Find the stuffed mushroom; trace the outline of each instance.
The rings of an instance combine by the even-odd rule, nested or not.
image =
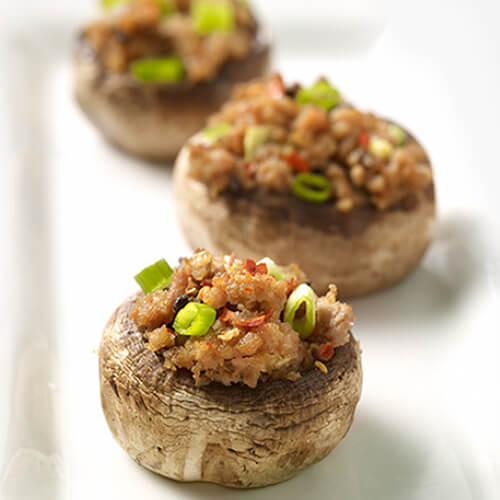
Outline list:
[[[231,249],[254,258],[265,253],[278,262],[297,262],[308,275],[316,289],[324,293],[331,282],[336,283],[343,297],[351,297],[379,290],[401,280],[417,265],[433,237],[435,221],[434,185],[430,161],[425,150],[407,130],[391,121],[357,109],[345,101],[328,81],[321,79],[311,87],[285,86],[279,74],[239,86],[232,98],[209,122],[210,126],[189,141],[176,161],[175,188],[179,221],[189,242],[194,248],[203,247],[214,252],[226,253]]]
[[[142,271],[136,278],[143,290],[127,300],[117,309],[106,326],[100,348],[100,380],[102,407],[112,433],[122,447],[141,465],[161,475],[181,481],[205,481],[238,488],[259,487],[283,481],[326,456],[348,432],[361,391],[362,374],[359,344],[352,336],[353,316],[351,307],[337,300],[336,287],[332,285],[326,295],[317,297],[298,266],[279,267],[268,257],[259,262],[236,259],[234,254],[220,258],[200,249],[192,257],[182,259],[174,272],[164,259]]]
[[[103,0],[103,17],[81,31],[75,55],[75,90],[77,101],[90,119],[109,141],[130,153],[153,160],[162,161],[172,159],[188,137],[204,126],[206,118],[220,107],[229,97],[235,83],[252,79],[267,72],[269,60],[269,46],[248,3],[237,0]]]

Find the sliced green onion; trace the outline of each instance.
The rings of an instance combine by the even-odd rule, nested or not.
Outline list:
[[[250,126],[246,131],[244,138],[244,153],[246,161],[253,161],[255,157],[256,150],[260,146],[268,141],[271,135],[271,129],[269,126],[258,125],[254,126]]]
[[[407,134],[402,128],[395,124],[390,124],[388,127],[388,132],[391,137],[396,143],[396,145],[400,146],[404,145],[407,141]]]
[[[107,9],[111,9],[120,5],[122,5],[129,4],[131,0],[101,0],[101,4],[103,8]]]
[[[325,80],[320,80],[314,86],[307,88],[301,88],[296,95],[297,102],[301,104],[312,104],[320,107],[328,111],[329,111],[338,105],[340,101],[340,96],[338,91]]]
[[[392,152],[393,148],[392,144],[388,141],[382,138],[375,136],[371,136],[368,148],[370,153],[379,158],[387,158],[390,154]]]
[[[141,288],[146,294],[169,287],[172,277],[173,271],[165,259],[162,259],[138,273],[134,278]]]
[[[175,5],[172,0],[151,0],[155,3],[160,7],[162,16],[165,17],[171,15],[176,9]],[[123,5],[127,5],[131,3],[131,0],[101,0],[101,5],[106,9],[111,9],[118,6]]]
[[[221,123],[216,125],[208,127],[203,130],[203,134],[206,139],[212,144],[216,142],[225,136],[231,130],[232,126],[227,123]]]
[[[312,288],[305,284],[301,284],[295,289],[289,297],[285,309],[284,316],[284,320],[290,324],[295,331],[297,331],[302,339],[309,337],[313,331],[316,323],[316,312],[315,308],[316,296]],[[298,318],[296,316],[301,306],[305,306],[305,312],[302,317]]]
[[[306,173],[301,173],[296,175],[291,188],[294,195],[302,200],[313,203],[324,203],[330,199],[332,192],[332,187],[330,181],[324,176],[320,174]]]
[[[216,319],[216,310],[208,305],[194,302],[191,302],[182,309],[176,315],[173,325],[174,330],[181,335],[190,336],[202,336],[206,334]]]
[[[153,0],[160,8],[162,17],[167,17],[174,13],[176,9],[175,3],[171,0]]]
[[[266,265],[268,273],[279,281],[285,279],[286,275],[283,271],[283,269],[279,266],[271,259],[268,257],[266,257],[257,262],[257,264],[261,264],[263,263]]]
[[[135,77],[144,82],[157,83],[178,82],[184,78],[184,67],[180,58],[176,57],[166,57],[168,58],[150,59],[146,59],[137,61],[132,64],[132,72],[135,76]]]
[[[191,15],[195,29],[198,34],[205,35],[215,32],[230,32],[234,30],[235,24],[235,14],[233,6],[228,0],[195,0],[191,6]]]

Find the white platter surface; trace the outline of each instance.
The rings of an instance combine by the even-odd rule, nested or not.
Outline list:
[[[204,484],[181,484],[159,478],[136,465],[113,441],[100,410],[96,352],[103,326],[115,307],[137,288],[132,278],[140,268],[163,256],[173,263],[189,250],[177,228],[169,171],[128,157],[106,145],[78,110],[72,98],[70,44],[78,23],[93,11],[90,1],[76,2],[70,13],[61,1],[55,2],[49,14],[35,2],[25,4],[26,15],[5,12],[0,57],[6,71],[0,83],[0,150],[5,154],[0,174],[0,224],[5,229],[0,251],[0,272],[7,282],[0,293],[0,372],[5,383],[0,400],[0,493],[6,499],[87,500],[91,498],[206,499],[245,498],[375,500],[500,499],[500,373],[499,362],[500,230],[496,218],[500,212],[498,143],[500,106],[500,35],[494,24],[500,9],[491,2],[441,2],[424,1],[404,8],[386,1],[376,10],[367,0],[333,6],[316,0],[301,18],[302,2],[259,4],[280,43],[275,62],[289,80],[312,81],[318,73],[327,75],[356,103],[407,124],[428,148],[435,168],[439,207],[438,237],[417,271],[401,284],[381,294],[354,301],[356,332],[364,351],[364,388],[355,421],[346,439],[328,458],[285,484],[244,493]]]

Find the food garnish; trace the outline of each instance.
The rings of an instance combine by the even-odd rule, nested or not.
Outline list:
[[[120,5],[124,5],[130,3],[130,0],[101,0],[101,4],[103,8],[107,9],[111,9],[116,7]]]
[[[260,146],[268,141],[271,135],[271,128],[268,126],[260,126],[256,125],[254,126],[250,126],[246,131],[244,138],[244,156],[246,161],[253,161],[255,156],[256,151]]]
[[[338,105],[340,101],[340,96],[338,91],[326,80],[321,80],[312,86],[307,88],[302,88],[297,92],[296,100],[301,104],[312,104],[322,108],[327,111],[329,111]]]
[[[145,59],[134,62],[131,68],[135,77],[145,83],[173,83],[181,81],[184,76],[184,66],[180,58],[176,57],[165,57],[167,58],[149,59]]]
[[[405,144],[406,143],[408,138],[406,133],[402,128],[395,124],[390,124],[388,127],[388,132],[390,136],[395,142],[397,146],[401,146]]]
[[[223,138],[232,128],[230,124],[226,123],[222,123],[205,128],[202,133],[207,140],[212,144]]]
[[[256,264],[261,265],[265,265],[268,273],[279,281],[285,278],[286,274],[284,273],[282,268],[276,264],[273,260],[268,257],[266,257],[262,259]]]
[[[167,288],[172,279],[173,270],[164,258],[154,264],[146,268],[136,275],[135,279],[145,294],[151,293],[155,291]]]
[[[301,284],[290,295],[287,302],[284,314],[284,320],[290,324],[295,331],[297,331],[302,339],[309,337],[313,331],[316,323],[316,308],[315,310],[316,295],[310,286],[306,284]]]
[[[174,330],[178,333],[185,336],[194,336],[198,337],[206,334],[215,321],[217,313],[215,309],[205,304],[195,302],[191,302],[182,309],[176,315],[173,325]]]
[[[235,26],[235,15],[233,6],[230,2],[223,0],[197,0],[192,3],[191,8],[191,16],[197,32],[202,35],[206,35],[215,32],[231,32]]]
[[[302,155],[296,151],[290,151],[292,152],[283,154],[283,158],[290,164],[295,172],[306,173],[310,172],[310,168],[308,163],[306,159]]]
[[[292,191],[295,196],[305,201],[313,203],[323,203],[327,201],[331,198],[332,188],[330,181],[324,176],[320,174],[306,173],[302,173],[297,175],[296,174],[292,187]]]

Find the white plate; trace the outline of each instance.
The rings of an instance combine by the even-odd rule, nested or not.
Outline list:
[[[362,400],[349,435],[327,459],[288,482],[271,488],[239,493],[212,485],[183,485],[154,476],[138,467],[113,441],[100,410],[96,350],[104,323],[113,310],[136,287],[131,277],[143,266],[162,256],[173,262],[188,250],[176,227],[169,172],[127,157],[105,145],[72,102],[69,45],[77,21],[91,10],[89,2],[77,4],[68,12],[61,1],[50,7],[29,3],[13,17],[1,45],[4,74],[1,84],[0,146],[4,159],[0,175],[0,220],[5,230],[0,251],[0,270],[5,280],[0,302],[2,395],[0,401],[1,491],[6,499],[42,499],[233,498],[236,494],[251,498],[369,499],[373,500],[496,499],[500,498],[499,304],[500,278],[497,186],[500,180],[497,150],[500,108],[499,36],[495,24],[499,7],[486,2],[474,9],[456,3],[439,6],[429,0],[404,8],[385,2],[381,12],[366,1],[315,4],[323,15],[299,2],[261,5],[281,43],[276,61],[290,79],[312,80],[318,72],[329,75],[354,101],[408,124],[428,147],[435,165],[440,209],[440,224],[436,242],[417,271],[407,281],[389,291],[353,302],[357,320],[355,331],[364,349],[364,384]]]

